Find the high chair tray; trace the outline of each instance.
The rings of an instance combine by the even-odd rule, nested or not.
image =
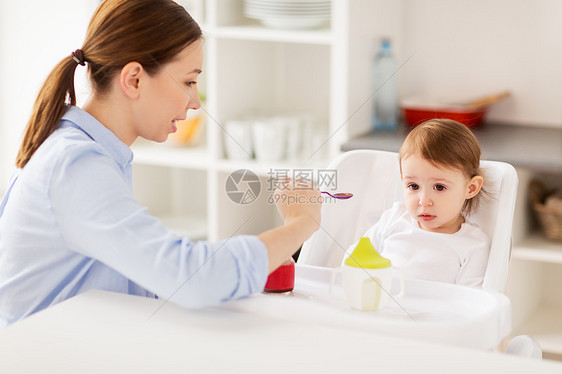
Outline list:
[[[310,322],[312,324],[324,324],[363,331],[367,331],[460,346],[484,349],[493,349],[498,343],[511,332],[511,307],[509,299],[499,292],[450,284],[410,279],[404,279],[405,292],[403,297],[390,301],[386,307],[372,312],[359,311],[350,308],[344,298],[340,275],[335,278],[332,294],[330,296],[330,282],[334,269],[307,265],[296,264],[295,289],[289,294],[259,294],[254,297],[238,300],[224,304],[221,308],[241,310],[258,314]],[[399,283],[396,278],[392,285],[397,287]]]

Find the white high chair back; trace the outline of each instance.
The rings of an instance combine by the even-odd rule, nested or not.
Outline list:
[[[326,169],[337,170],[337,191],[354,193],[350,200],[328,201],[323,204],[321,228],[303,245],[297,263],[327,267],[336,267],[341,265],[345,250],[362,236],[370,226],[377,222],[384,211],[391,207],[395,201],[403,200],[402,187],[400,177],[398,153],[372,150],[358,150],[344,153],[335,159]],[[478,210],[468,218],[479,226],[491,238],[491,249],[487,268],[482,288],[495,290],[503,293],[506,283],[511,244],[511,232],[518,181],[515,169],[507,163],[492,161],[482,161],[481,165],[485,171],[485,187],[491,196],[483,200]]]

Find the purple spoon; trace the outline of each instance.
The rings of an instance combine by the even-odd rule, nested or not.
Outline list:
[[[353,195],[352,193],[336,193],[332,194],[328,192],[324,191],[321,191],[321,193],[326,194],[333,198],[340,199],[348,199],[354,196]]]

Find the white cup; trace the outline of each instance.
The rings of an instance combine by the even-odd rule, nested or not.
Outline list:
[[[302,153],[303,149],[303,123],[302,118],[294,116],[295,117],[283,117],[286,123],[287,139],[287,152],[286,150],[287,159],[295,161],[301,159],[303,155]]]
[[[252,133],[253,143],[256,159],[261,162],[279,161],[285,159],[286,149],[287,128],[286,123],[282,118],[269,118],[255,121],[252,126]]]
[[[365,311],[373,311],[385,307],[391,298],[395,299],[403,296],[404,292],[404,283],[402,273],[396,268],[391,267],[372,269],[344,265],[334,269],[330,284],[330,295],[332,295],[333,286],[337,274],[343,271],[343,286],[346,299],[350,306],[355,309]],[[400,280],[400,291],[396,294],[391,294],[391,290],[393,277],[393,272],[397,272]]]
[[[302,126],[303,139],[302,150],[303,158],[309,161],[325,163],[329,148],[329,137],[325,129],[310,117],[303,117]]]
[[[252,132],[252,121],[244,120],[230,120],[225,125],[224,141],[226,154],[229,159],[240,160],[247,160],[252,158],[253,151]]]

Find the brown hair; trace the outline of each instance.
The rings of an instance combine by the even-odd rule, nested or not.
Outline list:
[[[409,133],[399,151],[400,161],[412,155],[418,155],[435,166],[440,167],[456,168],[462,171],[468,179],[478,175],[484,178],[483,171],[480,167],[481,150],[478,141],[472,132],[465,125],[449,119],[432,119],[417,126]],[[483,187],[481,192],[472,198],[466,200],[462,210],[464,214],[469,214],[472,210],[477,208],[483,194],[488,194]]]
[[[188,45],[202,37],[201,29],[183,7],[170,0],[105,0],[96,10],[89,24],[85,40],[80,50],[68,56],[57,64],[47,78],[40,90],[32,111],[16,161],[16,166],[20,168],[24,167],[38,148],[56,128],[68,105],[76,105],[74,82],[74,73],[78,63],[87,62],[89,79],[95,92],[102,94],[108,90],[111,80],[127,63],[135,61],[141,64],[148,74],[153,75],[157,73],[162,65],[170,61]]]

